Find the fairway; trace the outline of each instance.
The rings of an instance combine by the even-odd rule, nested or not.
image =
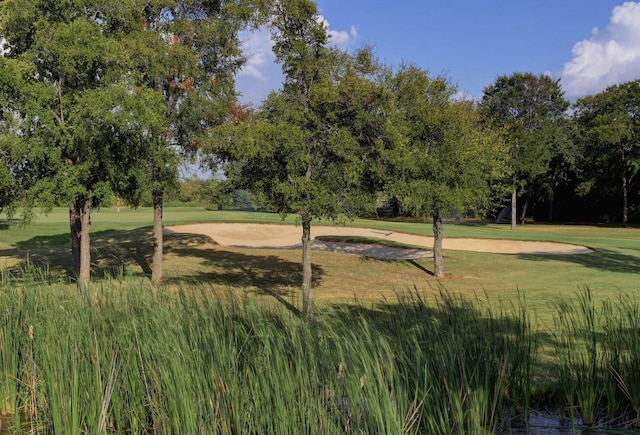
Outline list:
[[[468,222],[460,224],[444,223],[446,278],[437,280],[431,275],[433,261],[429,258],[388,259],[326,251],[315,251],[312,258],[314,273],[314,299],[319,304],[358,300],[373,304],[395,300],[397,293],[417,288],[435,296],[441,286],[451,292],[474,298],[480,296],[509,303],[525,296],[528,308],[546,323],[553,311],[551,303],[561,297],[574,298],[580,288],[589,287],[597,299],[616,298],[621,291],[636,295],[640,270],[640,231],[636,228],[619,228],[585,225],[525,225],[512,232],[507,226],[484,222]],[[172,287],[186,282],[213,285],[273,301],[274,294],[297,307],[300,297],[301,265],[300,250],[227,246],[221,239],[195,232],[167,234],[165,240],[165,286]],[[104,208],[92,214],[93,276],[97,280],[106,274],[119,273],[144,278],[148,275],[152,249],[151,230],[152,209],[120,210]],[[16,270],[27,261],[64,273],[69,267],[68,210],[56,209],[27,227],[8,226],[5,220],[0,234],[0,265]],[[284,243],[294,246],[298,244],[300,230],[293,215],[284,220],[277,214],[242,211],[214,211],[191,207],[165,208],[165,228],[189,224],[233,223],[282,225],[292,232]],[[551,242],[588,247],[593,252],[575,255],[559,253],[523,253],[509,254],[455,250],[446,245],[464,239],[480,239],[485,246],[491,241]],[[333,226],[332,232],[353,232],[353,227],[365,228],[382,241],[388,233],[423,237],[402,242],[430,250],[431,224],[423,221],[357,219],[342,226]],[[245,231],[242,245],[249,247],[253,234]],[[319,222],[312,227],[312,235],[322,226],[331,226],[331,222]]]

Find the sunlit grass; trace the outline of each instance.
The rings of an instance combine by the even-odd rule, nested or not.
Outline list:
[[[594,249],[594,253],[575,255],[509,255],[445,250],[445,278],[437,281],[430,273],[433,268],[431,259],[407,260],[378,260],[350,254],[314,252],[314,297],[317,303],[343,301],[356,296],[373,304],[392,298],[394,292],[415,287],[428,290],[443,284],[452,293],[470,296],[479,292],[507,302],[516,300],[520,291],[527,295],[528,309],[544,327],[552,326],[553,302],[560,296],[573,299],[578,288],[588,285],[597,301],[615,297],[619,291],[635,291],[640,268],[639,229],[572,225],[525,225],[512,232],[508,226],[482,222],[469,222],[458,225],[445,223],[444,237],[507,238],[540,241],[553,241],[585,245]],[[278,294],[297,305],[301,254],[297,251],[229,248],[216,245],[201,235],[166,236],[165,253],[165,271],[169,282],[208,282],[239,287],[260,295]],[[106,274],[149,275],[152,244],[150,236],[151,209],[121,209],[103,208],[94,212],[92,218],[93,276],[99,279]],[[6,226],[0,230],[0,265],[20,269],[27,258],[36,265],[49,267],[52,273],[64,273],[70,266],[69,256],[68,213],[67,209],[57,209],[26,227]],[[201,222],[236,222],[283,223],[278,214],[242,211],[214,211],[190,207],[176,208],[170,207],[165,209],[165,225]],[[431,235],[431,225],[427,221],[400,219],[391,221],[358,219],[346,224],[426,235]],[[285,223],[295,225],[295,216],[289,216]]]

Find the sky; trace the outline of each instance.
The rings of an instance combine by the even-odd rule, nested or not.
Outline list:
[[[484,88],[492,84],[498,76],[521,72],[547,75],[559,80],[567,99],[574,101],[578,98],[597,93],[614,84],[640,79],[640,3],[608,0],[317,0],[318,10],[331,35],[330,43],[349,51],[367,45],[372,46],[379,59],[388,65],[413,64],[429,71],[432,76],[445,75],[458,86],[458,93],[474,99],[481,98]],[[250,60],[236,78],[241,101],[258,106],[269,93],[280,88],[282,78],[280,65],[275,64],[268,30],[243,33],[243,47]]]

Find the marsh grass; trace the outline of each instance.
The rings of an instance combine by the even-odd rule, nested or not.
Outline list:
[[[595,301],[589,288],[584,288],[579,291],[577,300],[570,301],[564,300],[556,304],[558,312],[555,325],[557,349],[560,366],[560,387],[564,395],[564,410],[572,422],[580,421],[584,426],[626,427],[637,426],[639,421],[640,379],[640,306],[637,299],[625,294],[620,294],[616,300]]]
[[[559,344],[558,353],[561,366],[561,376],[563,389],[566,400],[566,409],[572,422],[575,420],[575,406],[579,411],[582,423],[587,426],[593,426],[596,422],[600,408],[603,384],[602,379],[602,356],[598,339],[600,319],[589,288],[580,293],[577,305],[563,300],[557,303],[558,315],[555,327],[556,339]]]
[[[199,433],[224,434],[247,433],[447,433],[498,433],[517,428],[528,430],[532,391],[540,388],[532,372],[539,346],[536,331],[532,328],[523,294],[518,304],[491,302],[486,295],[467,298],[437,288],[435,302],[420,289],[396,294],[397,299],[385,305],[368,305],[366,301],[319,308],[311,325],[283,306],[267,305],[229,290],[225,298],[215,287],[186,284],[179,288],[153,288],[145,280],[122,276],[103,280],[80,292],[75,286],[35,279],[47,276],[45,272],[32,279],[4,277],[0,294],[0,392],[4,427],[10,425],[9,433]],[[575,425],[628,427],[638,424],[640,329],[638,301],[627,295],[599,304],[585,288],[575,299],[558,301],[555,342],[560,368],[555,387],[559,392],[558,409]]]
[[[149,287],[144,280],[125,278],[105,280],[80,292],[75,286],[21,279],[3,279],[1,292],[0,367],[3,414],[10,416],[11,432],[72,434],[78,433],[390,433],[494,433],[509,425],[512,412],[525,413],[514,379],[521,377],[528,357],[519,343],[528,341],[526,329],[513,328],[514,320],[442,292],[440,305],[429,305],[418,291],[399,296],[400,302],[381,309],[360,305],[320,309],[312,326],[282,307],[264,307],[250,298],[239,298],[232,292],[222,301],[220,291],[204,286],[185,286],[176,291]]]

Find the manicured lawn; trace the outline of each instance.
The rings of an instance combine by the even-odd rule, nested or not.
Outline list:
[[[546,323],[552,310],[550,303],[560,297],[573,298],[581,287],[588,286],[597,299],[616,298],[619,291],[637,293],[640,271],[640,230],[636,228],[620,228],[578,225],[525,225],[512,232],[507,225],[474,222],[457,225],[445,224],[445,237],[472,237],[492,239],[512,239],[562,242],[585,245],[596,251],[590,254],[570,255],[510,255],[454,251],[445,251],[446,279],[436,280],[429,273],[432,268],[431,260],[380,260],[328,252],[313,252],[315,286],[314,297],[318,303],[357,299],[373,303],[394,300],[396,293],[416,288],[431,291],[441,285],[453,293],[511,302],[524,295],[528,307]],[[289,250],[224,248],[199,235],[171,235],[166,237],[165,266],[168,285],[184,282],[210,282],[217,285],[269,296],[276,294],[294,305],[299,303],[298,287],[301,280],[300,252]],[[92,240],[94,244],[94,276],[124,270],[129,275],[143,275],[148,272],[152,244],[149,237],[152,214],[150,209],[121,209],[103,208],[92,214]],[[50,264],[53,269],[68,267],[68,233],[67,210],[61,208],[25,227],[4,227],[0,232],[0,265],[14,266],[28,258],[33,262]],[[199,208],[184,207],[165,209],[165,225],[202,222],[239,222],[295,224],[295,216],[289,216],[284,223],[278,214],[238,211],[212,211]],[[347,224],[402,232],[431,235],[431,223],[402,220],[388,221],[358,219]]]

